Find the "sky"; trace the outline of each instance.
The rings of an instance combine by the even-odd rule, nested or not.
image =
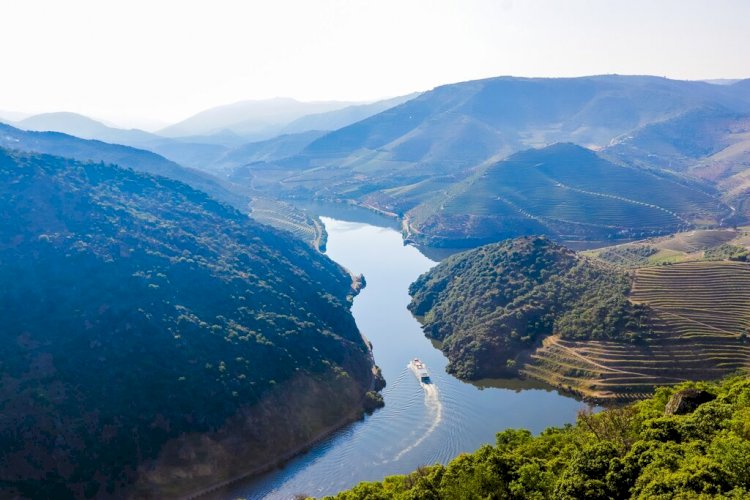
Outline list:
[[[204,109],[241,100],[289,96],[301,100],[372,100],[426,90],[442,84],[501,75],[554,77],[599,74],[650,74],[682,79],[750,78],[750,0],[276,0],[270,1],[194,0],[1,0],[0,41],[3,71],[0,77],[0,110],[25,112],[74,111],[122,125],[155,128],[161,123],[173,123]]]

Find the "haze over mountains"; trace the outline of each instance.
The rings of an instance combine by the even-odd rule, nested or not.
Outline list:
[[[747,80],[725,85],[673,80],[648,76],[608,76],[548,79],[502,77],[442,86],[369,118],[322,136],[289,158],[240,169],[229,175],[233,181],[272,195],[349,200],[408,217],[411,210],[425,203],[434,203],[451,192],[457,184],[511,154],[525,149],[544,147],[557,142],[568,142],[616,154],[616,145],[648,132],[650,125],[685,122],[695,127],[705,119],[700,110],[722,110],[738,119],[750,111],[750,95]],[[710,152],[724,151],[742,138],[717,138],[711,141]],[[670,170],[668,162],[654,161],[638,167],[659,170]],[[720,196],[710,178],[696,191]],[[682,170],[678,173],[693,182],[697,179],[706,181],[706,177]],[[738,181],[731,185],[739,186],[732,199],[744,197],[743,184]],[[655,201],[645,195],[634,199],[647,203]]]
[[[226,176],[244,193],[275,197],[323,198],[356,202],[405,217],[415,240],[432,244],[465,246],[538,231],[562,239],[589,241],[668,232],[680,226],[722,224],[732,209],[743,215],[747,210],[746,193],[750,187],[750,83],[746,80],[714,83],[671,80],[657,77],[608,75],[557,79],[503,77],[445,85],[419,95],[414,94],[364,105],[333,101],[305,103],[290,99],[241,102],[207,110],[158,132],[171,138],[136,130],[119,130],[73,113],[51,113],[27,118],[18,124],[26,128],[60,130],[73,135],[149,149],[183,165]],[[549,210],[537,213],[532,205],[539,200],[557,200],[558,187],[584,189],[550,177],[530,187],[528,202],[503,198],[490,206],[478,197],[495,198],[504,186],[513,190],[511,177],[492,166],[512,154],[530,148],[543,148],[560,141],[598,150],[603,157],[614,160],[612,172],[632,177],[623,182],[636,192],[618,193],[616,185],[606,186],[614,176],[601,174],[602,186],[577,193],[576,205],[582,196],[593,196],[613,207],[604,210],[627,214],[618,221],[578,221],[565,215],[561,200],[549,203]],[[661,182],[675,187],[673,200],[663,206],[653,198]],[[651,204],[658,214],[674,213],[673,221],[646,215]],[[640,226],[645,217],[651,219],[648,229]],[[554,150],[566,156],[571,150],[563,148]],[[585,154],[577,168],[586,168]],[[458,214],[451,214],[453,206],[461,206]],[[638,168],[618,170],[623,164]],[[265,140],[247,142],[252,137]]]
[[[0,147],[13,150],[62,156],[82,161],[88,161],[110,163],[135,170],[176,179],[204,191],[221,200],[243,209],[247,203],[245,197],[230,190],[227,182],[201,171],[184,167],[150,151],[94,140],[88,140],[57,132],[33,132],[25,131],[0,123]]]
[[[337,129],[373,115],[413,98],[418,94],[408,95],[364,104],[343,102],[302,102],[287,98],[242,102],[208,109],[180,122],[153,133],[137,129],[125,129],[109,126],[101,122],[76,113],[66,112],[43,113],[31,116],[15,113],[0,117],[20,129],[32,131],[55,131],[82,138],[148,149],[186,166],[208,170],[238,166],[248,162],[281,158],[295,153],[323,132]],[[243,151],[261,149],[268,150],[264,145],[253,146],[255,142],[263,142],[287,135],[295,145],[276,154],[242,157]]]
[[[15,313],[6,320],[2,339],[4,381],[0,395],[4,416],[0,434],[3,444],[0,497],[11,491],[30,498],[133,496],[136,481],[142,496],[163,497],[190,491],[253,463],[263,465],[270,455],[292,449],[344,418],[356,418],[361,413],[362,397],[371,385],[371,359],[348,309],[353,282],[343,269],[302,242],[249,220],[247,216],[177,181],[100,163],[82,163],[57,157],[11,153],[0,148],[1,205],[0,257],[3,286],[0,300]],[[183,456],[187,449],[202,456],[208,471],[187,472],[198,463]],[[244,446],[224,435],[247,434]],[[309,393],[325,395],[329,403],[322,407]],[[273,397],[295,403],[288,410]]]

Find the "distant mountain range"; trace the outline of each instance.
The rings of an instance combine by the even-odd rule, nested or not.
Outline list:
[[[235,136],[248,141],[266,140],[282,134],[289,134],[315,130],[334,130],[354,123],[402,103],[418,95],[409,95],[368,103],[337,101],[303,102],[288,98],[245,101],[206,110],[157,132],[164,137],[185,137],[218,135]]]
[[[750,111],[750,81],[745,80],[725,85],[642,76],[607,76],[551,79],[501,77],[442,86],[364,120],[324,135],[292,157],[235,171],[230,176],[235,182],[249,184],[274,195],[349,200],[403,216],[421,205],[440,204],[439,199],[452,195],[461,183],[512,154],[530,148],[542,148],[558,142],[567,142],[598,150],[622,163],[629,161],[617,155],[615,145],[628,142],[626,138],[648,133],[648,127],[682,120],[695,125],[705,118],[700,110],[723,110],[740,118]],[[707,219],[686,217],[691,222],[719,223],[724,209],[717,206],[717,211]],[[726,138],[711,145],[715,153],[726,150],[725,144],[737,142],[738,138]],[[658,171],[668,167],[663,162],[641,162],[637,166]],[[695,191],[700,198],[707,192],[717,195],[713,187],[704,183]],[[677,173],[684,177],[709,178],[681,168]],[[470,219],[480,214],[472,212],[468,203],[463,215]],[[642,202],[655,204],[653,198],[634,197]]]
[[[263,101],[247,101],[207,110],[176,124],[154,133],[136,129],[123,129],[110,126],[80,114],[68,112],[54,112],[25,117],[19,114],[0,115],[0,120],[4,119],[15,127],[30,131],[54,131],[85,139],[93,139],[113,144],[120,144],[150,150],[185,166],[211,171],[221,168],[240,166],[250,162],[274,160],[294,155],[322,134],[315,131],[327,132],[349,125],[409,100],[418,94],[409,95],[365,104],[354,104],[346,102],[304,102],[281,98]],[[252,154],[243,158],[243,151],[267,150],[266,141],[278,138],[274,144],[274,154]]]
[[[27,118],[20,123],[23,127],[60,129],[83,137],[128,144],[153,151],[183,165],[227,176],[231,182],[264,197],[297,197],[348,200],[409,219],[414,238],[444,244],[450,241],[485,242],[504,234],[519,235],[539,230],[556,237],[577,240],[631,236],[673,230],[676,225],[726,224],[728,206],[735,210],[734,221],[750,218],[750,106],[750,80],[711,82],[669,80],[660,77],[607,75],[556,79],[500,77],[441,86],[430,91],[364,105],[341,102],[304,103],[283,98],[261,101],[248,101],[210,109],[158,132],[171,138],[136,130],[115,129],[76,114],[54,113]],[[663,206],[646,193],[629,192],[625,198],[665,209],[680,215],[669,224],[662,216],[651,219],[665,222],[637,231],[643,217],[611,224],[594,222],[584,231],[583,219],[556,217],[576,226],[550,228],[549,223],[560,206],[550,205],[548,213],[527,217],[526,200],[513,201],[517,215],[511,218],[496,204],[486,202],[499,192],[480,188],[482,175],[493,176],[499,161],[528,148],[545,148],[556,143],[571,143],[601,152],[601,160],[638,168],[613,171],[638,176],[649,170],[648,184],[666,182],[690,187],[678,188],[679,208]],[[449,238],[443,229],[458,230],[459,220],[483,220],[488,216],[504,223],[490,231],[469,223]],[[460,199],[465,212],[437,214],[435,209]],[[538,177],[537,194],[547,195],[546,189],[555,184]],[[493,180],[493,189],[504,189],[507,173]],[[596,193],[611,193],[605,182]],[[523,218],[523,232],[513,225]],[[707,211],[705,195],[715,207]],[[535,217],[545,217],[543,229]]]

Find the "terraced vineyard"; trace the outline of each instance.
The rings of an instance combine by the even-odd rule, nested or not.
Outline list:
[[[672,384],[685,380],[715,379],[735,371],[750,369],[750,346],[747,341],[747,333],[750,329],[750,264],[724,261],[720,262],[687,262],[668,266],[648,267],[637,270],[631,301],[651,306],[652,314],[649,322],[650,338],[640,344],[603,341],[569,341],[556,336],[548,337],[523,370],[527,375],[594,399],[627,399],[644,397],[656,385]]]
[[[250,205],[251,211],[250,216],[256,221],[293,234],[297,238],[310,243],[313,247],[325,251],[325,233],[323,225],[319,221],[291,205],[280,201],[264,198],[254,198]]]

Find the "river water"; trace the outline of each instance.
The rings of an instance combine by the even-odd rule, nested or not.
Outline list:
[[[356,274],[364,274],[368,285],[354,300],[352,311],[361,332],[372,342],[375,360],[382,370],[388,386],[382,392],[386,406],[363,420],[346,427],[279,469],[246,483],[237,485],[227,494],[227,498],[291,498],[300,493],[317,497],[333,494],[363,481],[381,480],[386,475],[406,473],[420,466],[437,462],[446,463],[461,452],[470,452],[485,443],[493,443],[496,432],[507,428],[522,427],[537,433],[548,426],[559,426],[573,421],[582,403],[554,392],[517,381],[486,381],[482,387],[462,382],[444,372],[448,360],[423,334],[419,324],[406,308],[409,302],[408,287],[418,276],[436,264],[412,246],[404,246],[399,232],[392,227],[392,222],[368,216],[367,222],[350,222],[340,218],[321,217],[328,232],[327,255]],[[413,357],[420,357],[430,370],[433,384],[423,386],[406,366]]]

